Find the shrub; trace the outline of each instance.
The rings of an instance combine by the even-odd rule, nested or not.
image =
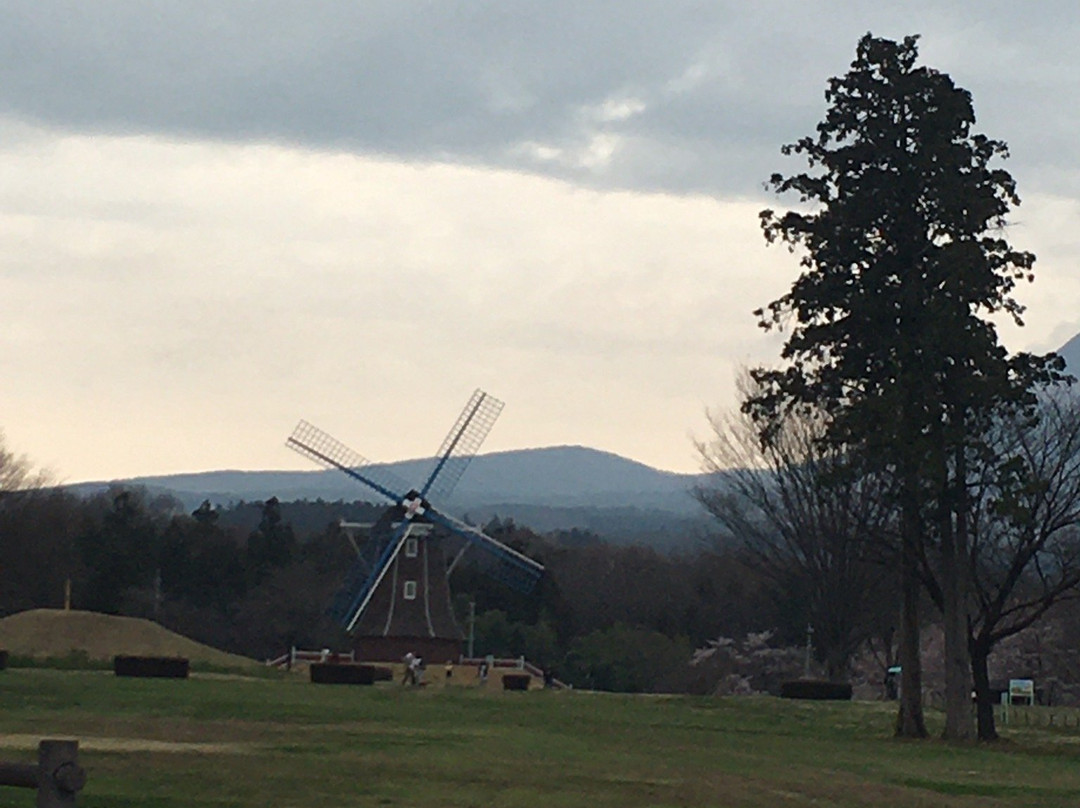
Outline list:
[[[594,631],[575,640],[559,668],[560,677],[578,688],[618,692],[679,692],[685,689],[684,683],[687,661],[691,654],[690,643],[684,638],[672,639],[659,632],[617,624],[607,629]]]

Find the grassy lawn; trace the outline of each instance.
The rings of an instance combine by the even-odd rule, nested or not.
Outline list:
[[[93,808],[196,808],[200,806],[531,806],[764,806],[793,805],[882,806],[1076,806],[1080,801],[1080,735],[1076,730],[1017,728],[1000,745],[956,747],[939,742],[898,742],[890,737],[892,709],[874,704],[808,704],[760,698],[639,697],[567,692],[485,693],[463,688],[404,690],[395,684],[372,687],[313,686],[303,681],[200,676],[184,681],[118,679],[107,673],[12,668],[0,673],[0,760],[31,760],[39,737],[76,737],[90,778],[79,804]],[[0,806],[32,806],[32,792],[2,788]]]

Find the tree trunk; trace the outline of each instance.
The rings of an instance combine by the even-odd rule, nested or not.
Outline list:
[[[977,736],[980,741],[993,741],[999,738],[996,728],[994,710],[995,705],[989,683],[988,668],[988,660],[990,649],[989,643],[976,640],[971,643],[970,650],[972,672],[976,697]]]
[[[827,654],[825,660],[826,674],[830,682],[845,682],[849,680],[850,676],[850,663],[851,653],[837,642],[837,646]]]
[[[943,536],[942,547],[943,561],[942,572],[945,681],[945,726],[943,737],[952,740],[971,740],[974,736],[971,703],[971,677],[972,669],[968,651],[966,600],[956,560],[956,549],[954,541]]]
[[[900,629],[899,656],[901,667],[901,692],[896,727],[897,737],[916,738],[927,738],[922,706],[919,605],[921,591],[918,569],[919,522],[916,505],[911,496],[907,496],[903,506],[901,548],[901,593],[902,599]]]
[[[970,740],[974,738],[971,702],[971,663],[969,658],[966,578],[966,471],[963,454],[965,448],[961,446],[956,449],[953,487],[956,497],[946,497],[941,520],[942,593],[945,669],[945,726],[943,737],[952,740]]]

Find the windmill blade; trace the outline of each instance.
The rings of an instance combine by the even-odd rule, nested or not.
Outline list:
[[[473,546],[485,552],[477,555],[478,562],[484,572],[511,587],[525,593],[531,592],[544,571],[543,565],[523,554],[489,536],[478,529],[429,507],[425,513],[425,518],[468,540]]]
[[[342,587],[335,596],[330,612],[331,617],[335,620],[348,632],[352,631],[405,542],[413,523],[407,519],[387,533],[384,540],[378,541],[375,536],[365,544],[361,556],[353,566]]]
[[[421,491],[421,496],[442,498],[449,495],[473,458],[502,411],[504,403],[477,388],[468,402],[437,453],[434,467]]]
[[[302,419],[286,441],[286,446],[328,468],[336,468],[371,488],[397,504],[411,487],[384,467],[377,466],[332,436]]]

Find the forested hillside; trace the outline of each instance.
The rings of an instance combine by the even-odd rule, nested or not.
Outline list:
[[[139,489],[116,488],[85,500],[54,488],[5,493],[0,515],[0,616],[38,607],[60,608],[69,579],[73,608],[151,618],[170,629],[223,650],[262,659],[277,655],[292,646],[348,648],[349,639],[324,614],[354,551],[340,529],[339,519],[372,522],[382,510],[362,502],[280,502],[276,499],[215,509],[207,503],[189,512],[169,498],[151,496]],[[738,636],[776,626],[787,626],[788,640],[797,641],[805,624],[796,599],[779,603],[739,551],[704,548],[674,556],[641,546],[619,547],[604,543],[593,533],[576,530],[540,534],[507,520],[492,520],[484,526],[494,537],[539,559],[548,569],[536,593],[523,596],[480,574],[465,560],[451,580],[459,620],[464,628],[470,600],[476,603],[476,653],[526,656],[580,686],[627,690],[685,689],[691,686],[688,662],[694,650],[721,635]]]

